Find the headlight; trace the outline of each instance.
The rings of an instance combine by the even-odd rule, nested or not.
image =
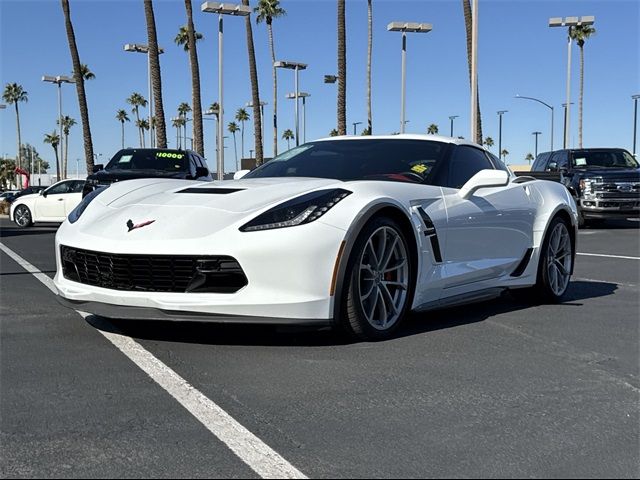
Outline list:
[[[74,223],[78,220],[89,204],[96,197],[107,187],[100,187],[102,188],[97,188],[90,193],[86,195],[78,205],[72,210],[68,216],[69,223]]]
[[[240,228],[241,231],[246,232],[282,228],[300,225],[312,222],[318,219],[336,204],[353,192],[342,189],[332,189],[330,190],[322,190],[309,193],[283,203],[265,212]]]
[[[589,196],[593,195],[594,191],[593,187],[594,181],[591,179],[581,179],[580,182],[580,188],[583,196]]]

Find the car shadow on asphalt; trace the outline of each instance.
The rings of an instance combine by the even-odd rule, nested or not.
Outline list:
[[[640,221],[637,219],[610,219],[608,220],[587,222],[585,226],[580,229],[582,230],[625,230],[640,229]]]
[[[60,225],[55,224],[49,225],[40,225],[27,228],[20,228],[13,224],[9,226],[3,224],[0,230],[0,238],[19,237],[30,235],[39,235],[51,233],[55,233]]]
[[[351,338],[337,329],[301,327],[282,327],[259,325],[235,325],[192,322],[152,321],[132,321],[124,319],[108,319],[96,316],[89,316],[86,321],[99,330],[128,336],[140,340],[187,343],[209,345],[245,345],[287,347],[322,347],[348,345],[361,342]],[[517,299],[507,292],[500,298],[479,303],[422,313],[411,314],[390,340],[419,335],[439,330],[454,328],[485,321],[496,315],[515,312],[538,307],[535,303]],[[563,302],[557,305],[558,308],[584,308],[584,300],[613,295],[618,288],[615,283],[588,281],[574,281],[570,285]]]

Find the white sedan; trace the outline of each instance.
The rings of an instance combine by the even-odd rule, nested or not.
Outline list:
[[[388,339],[410,310],[419,312],[492,298],[509,289],[523,289],[547,301],[559,301],[567,290],[574,263],[577,217],[575,202],[562,184],[513,175],[492,153],[467,141],[436,136],[400,135],[379,137],[332,137],[293,148],[238,180],[209,183],[164,179],[133,180],[89,194],[58,230],[56,238],[57,271],[55,281],[61,303],[74,309],[114,318],[286,324],[333,325],[363,340]]]
[[[84,184],[84,180],[63,180],[49,187],[38,194],[31,194],[20,197],[12,203],[10,211],[10,217],[18,226],[23,228],[31,226],[35,223],[40,222],[50,222],[59,223],[63,222],[72,210],[79,204],[82,199],[82,191]]]

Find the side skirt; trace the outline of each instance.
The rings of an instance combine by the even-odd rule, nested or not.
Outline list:
[[[443,308],[484,301],[496,298],[508,289],[501,287],[494,287],[486,289],[450,297],[423,304],[414,309],[415,312],[421,312]]]

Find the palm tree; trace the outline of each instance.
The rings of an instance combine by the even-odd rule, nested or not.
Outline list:
[[[124,149],[125,140],[125,136],[124,125],[125,121],[130,121],[130,120],[127,113],[125,109],[121,109],[117,111],[116,118],[120,123],[121,121],[121,133],[122,145],[122,149]]]
[[[528,153],[525,158],[528,162],[530,166],[532,160],[534,160],[534,155],[532,153]]]
[[[428,134],[438,134],[439,130],[439,129],[438,125],[432,123],[428,128],[427,131]]]
[[[239,129],[238,125],[234,122],[230,122],[228,125],[228,131],[233,134],[234,142],[235,159],[236,163],[236,171],[240,170],[239,169],[238,162],[237,148],[236,137],[236,133]]]
[[[92,80],[96,78],[94,73],[90,70],[87,64],[81,64],[81,66],[80,70],[84,80]]]
[[[462,0],[464,17],[466,30],[467,49],[469,76],[469,81],[471,86],[471,75],[472,53],[472,13],[470,0]],[[477,93],[476,112],[477,110],[476,135],[478,144],[483,145],[482,136],[482,126],[480,110],[479,89],[476,89]]]
[[[275,66],[276,59],[274,46],[273,29],[272,24],[274,19],[286,15],[286,11],[279,6],[280,0],[259,0],[254,12],[257,13],[256,20],[257,23],[265,22],[267,26],[270,52],[271,50],[272,64],[273,90],[273,157],[277,156],[278,152],[277,106],[277,70]]]
[[[295,137],[292,131],[293,130],[288,129],[283,132],[282,138],[287,141],[288,146],[288,150],[290,150],[290,141],[294,139]]]
[[[249,120],[250,118],[246,110],[240,107],[237,111],[235,119],[240,122],[242,126],[241,129],[241,158],[244,158],[244,122]]]
[[[180,149],[182,148],[181,135],[181,128],[186,124],[186,120],[181,117],[177,117],[179,118],[173,118],[172,121],[172,126],[177,129],[176,130],[176,148]]]
[[[45,134],[44,143],[50,144],[54,151],[56,159],[56,175],[58,180],[60,180],[60,165],[58,153],[58,146],[60,141],[60,137],[55,130],[50,134]]]
[[[506,163],[506,157],[509,153],[508,150],[504,149],[501,151],[501,155],[503,159],[503,162]]]
[[[68,141],[70,130],[72,126],[76,125],[76,120],[68,116],[63,116],[61,129],[64,136],[64,157],[62,160],[62,178],[65,179],[67,178],[67,174],[68,156]]]
[[[584,77],[584,45],[587,39],[589,39],[591,35],[595,35],[596,31],[594,27],[590,25],[581,25],[577,26],[573,26],[569,28],[569,37],[576,41],[580,49],[580,83],[579,106],[579,118],[578,122],[579,142],[579,148],[582,148],[583,144],[583,109]]]
[[[191,107],[187,102],[182,102],[178,107],[177,111],[179,117],[184,119],[184,122],[182,123],[184,134],[184,148],[187,149],[187,114],[192,111]]]
[[[248,53],[250,79],[251,84],[254,132],[254,144],[256,155],[255,157],[256,165],[259,165],[263,163],[262,119],[258,77],[252,28],[250,16],[245,16],[245,22],[246,38]],[[244,6],[249,7],[249,0],[241,0]]]
[[[19,102],[28,102],[28,92],[25,91],[22,86],[16,83],[6,84],[2,96],[3,100],[9,104],[14,104],[16,113],[17,135],[17,152],[16,156],[17,160],[17,167],[21,168],[21,132],[20,125],[19,108],[18,106]],[[22,181],[21,176],[18,176],[18,183],[22,186]]]
[[[372,135],[372,119],[371,96],[371,77],[372,55],[372,26],[373,19],[372,8],[372,0],[368,0],[368,43],[367,66],[367,98],[368,120],[368,126],[362,134]]]
[[[142,148],[145,148],[145,137],[144,132],[149,130],[150,129],[150,125],[148,120],[146,119],[136,120],[136,125],[139,129],[141,133],[142,144],[141,145]]]
[[[483,144],[487,146],[490,150],[493,145],[494,147],[494,140],[491,138],[493,137],[486,137],[483,142]]]
[[[126,102],[133,106],[132,112],[136,114],[136,121],[135,125],[138,126],[140,147],[143,147],[144,143],[143,133],[140,127],[139,107],[146,107],[148,103],[147,101],[140,93],[134,92],[130,97],[126,99]]]
[[[69,4],[69,0],[61,0],[62,8],[64,15],[68,42],[71,56],[79,106],[81,121],[83,129],[83,137],[86,166],[87,172],[93,171],[94,161],[94,156],[92,139],[89,120],[89,115],[87,102],[84,85],[84,78],[82,74],[82,66],[79,55],[75,38],[75,35],[71,19]]]
[[[339,134],[337,130],[337,128],[336,130],[335,128],[331,130],[329,134],[331,137],[338,136],[339,136]]]
[[[152,0],[144,0],[144,8],[147,27],[148,43],[149,52],[148,52],[153,94],[154,110],[151,114],[155,119],[156,144],[158,148],[167,148],[166,128],[162,96],[162,87],[158,45],[153,5]]]
[[[185,0],[185,6],[187,18],[187,25],[180,28],[179,32],[174,41],[179,45],[184,45],[184,49],[188,52],[191,68],[192,90],[192,100],[194,112],[193,121],[193,134],[195,151],[204,156],[204,133],[202,115],[201,92],[199,67],[199,63],[197,53],[197,41],[202,39],[203,35],[195,30],[193,19],[192,4],[191,0]]]
[[[346,135],[346,53],[345,0],[337,0],[337,21],[338,51],[337,55],[338,67],[338,87],[337,110],[337,128],[340,135]]]

